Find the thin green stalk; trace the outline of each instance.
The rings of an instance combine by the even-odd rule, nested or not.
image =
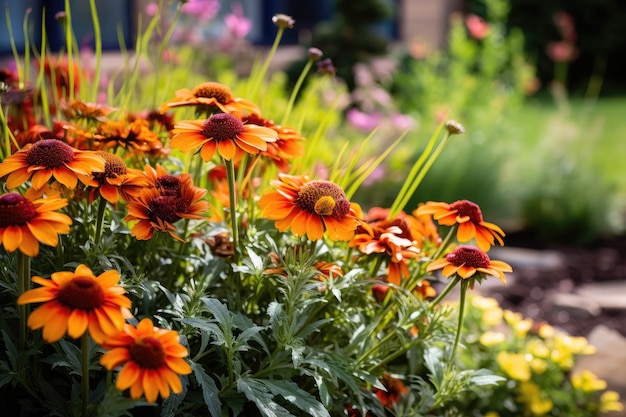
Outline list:
[[[96,229],[94,238],[94,242],[96,245],[100,242],[102,231],[104,220],[104,215],[106,210],[107,202],[104,197],[100,196],[97,215],[96,222]]]
[[[224,160],[226,169],[229,191],[230,211],[230,215],[234,252],[234,260],[237,265],[239,262],[239,236],[237,216],[237,204],[236,193],[235,172],[233,160]]]
[[[292,91],[285,111],[282,118],[281,122],[281,126],[285,126],[288,121],[295,102],[295,100],[302,86],[304,80],[308,74],[313,64],[314,59],[309,59],[306,64],[304,68],[300,74]]]
[[[451,135],[450,132],[446,132],[443,139],[439,143],[433,152],[428,157],[428,158],[419,169],[419,171],[413,179],[404,183],[403,188],[404,192],[401,198],[398,198],[394,201],[392,213],[390,213],[390,217],[397,215],[408,203],[410,199],[430,168],[441,153]],[[436,132],[438,134],[443,125],[440,125]]]
[[[71,13],[70,0],[65,0],[65,11],[66,15],[65,32],[67,55],[68,76],[69,80],[69,89],[68,96],[70,100],[74,100],[75,96],[74,73],[74,49],[73,41],[74,39],[72,31],[72,22]]]
[[[8,35],[9,33],[9,39],[12,51],[20,85],[18,86],[22,89],[25,85],[24,72],[18,49],[17,49],[13,32],[8,3],[5,3],[5,13]]]
[[[30,289],[31,271],[30,264],[31,260],[30,257],[18,250],[17,254],[18,270],[18,297]],[[29,312],[29,305],[20,305],[18,306],[20,321],[20,328],[18,346],[22,352],[25,348],[26,344],[27,326],[27,319]]]
[[[449,229],[448,233],[433,256],[431,260],[437,260],[449,245],[452,239],[456,234],[456,233],[458,226],[459,225],[455,224]]]
[[[285,28],[279,25],[277,33],[269,53],[265,60],[263,65],[260,71],[255,75],[254,80],[248,92],[247,98],[254,102],[260,86],[264,79],[268,71],[270,65],[276,52],[279,45],[284,32]]]
[[[457,348],[462,330],[464,315],[465,303],[467,290],[471,281],[469,280],[461,280],[460,296],[459,307],[458,320],[454,343],[451,351],[448,366],[451,367],[454,360],[455,353]]]
[[[81,351],[82,381],[82,417],[87,416],[87,409],[89,402],[89,341],[88,332],[86,331],[81,338]]]
[[[95,50],[95,56],[96,60],[95,67],[94,79],[92,80],[92,84],[93,90],[90,99],[91,102],[96,102],[100,81],[101,66],[102,50],[102,42],[101,29],[99,21],[98,14],[96,7],[95,0],[89,0],[94,32]]]
[[[178,4],[175,15],[159,47],[155,71],[155,79],[159,81],[163,60],[163,56],[165,49],[171,38],[175,29],[177,23],[181,15],[184,2],[180,1]],[[161,90],[158,88],[154,88],[153,91],[154,92],[153,97],[152,108],[157,108],[157,94]]]
[[[461,280],[456,275],[455,278],[451,280],[450,280],[448,284],[440,294],[432,301],[431,305],[434,306],[440,303],[452,290],[458,283]]]

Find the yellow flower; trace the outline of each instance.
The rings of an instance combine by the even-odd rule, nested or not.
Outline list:
[[[537,339],[529,340],[526,346],[527,351],[535,357],[544,359],[549,357],[551,352],[549,347],[542,341]]]
[[[601,395],[599,400],[600,404],[599,408],[602,413],[607,413],[613,411],[619,412],[624,410],[624,405],[620,402],[620,398],[619,394],[615,391],[606,391]]]
[[[546,361],[542,359],[533,357],[530,361],[530,366],[534,374],[539,375],[546,371],[548,365]]]
[[[583,370],[583,371],[572,376],[571,379],[572,385],[576,388],[581,390],[584,392],[591,392],[600,391],[606,389],[607,385],[606,381],[600,379],[592,372],[588,370]]]
[[[506,336],[503,332],[499,332],[488,331],[480,335],[479,342],[484,346],[489,347],[497,345],[502,343],[506,340]]]
[[[551,400],[543,397],[542,392],[537,384],[530,382],[522,382],[520,385],[520,397],[526,406],[527,410],[534,416],[542,416],[552,410],[553,404]]]
[[[531,376],[531,371],[530,366],[524,354],[520,353],[511,353],[504,351],[502,351],[497,354],[496,360],[501,369],[511,378],[520,381],[528,381]]]

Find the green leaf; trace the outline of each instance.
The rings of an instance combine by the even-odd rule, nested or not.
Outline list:
[[[186,396],[188,390],[189,380],[188,375],[182,375],[181,378],[182,388],[182,392],[178,394],[172,394],[163,401],[161,409],[161,417],[175,417],[182,403]]]
[[[292,417],[291,413],[283,407],[274,401],[274,396],[270,391],[268,387],[258,380],[247,378],[239,378],[237,381],[237,387],[238,391],[244,394],[247,399],[255,403],[263,417]]]
[[[294,382],[285,380],[262,380],[261,383],[269,388],[274,395],[280,395],[288,401],[307,413],[312,416],[319,417],[330,417],[330,415],[326,409],[314,396],[298,387]]]
[[[221,409],[222,405],[219,396],[219,390],[215,382],[205,371],[202,366],[193,362],[190,362],[193,373],[198,383],[202,389],[202,395],[209,412],[212,417],[221,417]]]
[[[97,408],[97,417],[111,417],[132,416],[132,413],[128,412],[133,408],[139,406],[143,406],[156,405],[143,400],[135,400],[128,397],[111,385],[107,390],[102,401],[100,403]]]

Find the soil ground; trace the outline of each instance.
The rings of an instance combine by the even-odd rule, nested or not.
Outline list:
[[[507,235],[506,246],[511,247],[522,247],[549,251],[560,255],[564,261],[561,266],[548,269],[539,269],[535,267],[514,267],[515,280],[508,285],[498,289],[491,295],[499,301],[502,307],[520,312],[536,321],[545,321],[574,335],[587,336],[596,325],[602,324],[618,332],[626,337],[626,309],[609,310],[604,308],[599,315],[586,317],[572,317],[564,311],[555,309],[550,304],[548,295],[554,292],[572,293],[578,286],[607,281],[626,281],[626,236],[604,239],[583,247],[572,247],[561,244],[539,244],[522,235]]]

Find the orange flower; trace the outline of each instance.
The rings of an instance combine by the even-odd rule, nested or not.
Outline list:
[[[205,217],[199,213],[208,211],[208,202],[202,200],[207,191],[194,186],[190,174],[182,174],[178,176],[161,176],[156,178],[157,187],[151,188],[143,188],[137,198],[132,200],[127,206],[128,214],[124,219],[128,222],[139,221],[131,228],[131,235],[141,240],[147,240],[152,238],[154,231],[166,232],[179,241],[184,241],[173,232],[177,229],[173,224],[182,218],[191,219],[200,219]]]
[[[210,116],[207,120],[188,120],[177,123],[172,131],[173,135],[171,146],[184,152],[200,150],[200,154],[204,161],[209,162],[217,151],[223,159],[238,161],[247,153],[254,154],[267,150],[267,143],[276,141],[278,134],[272,129],[251,124],[244,124],[240,119],[230,114],[221,113]]]
[[[506,285],[506,280],[504,272],[512,272],[512,267],[506,263],[502,261],[491,260],[485,252],[478,248],[471,246],[465,246],[463,245],[458,247],[443,258],[431,262],[427,267],[427,271],[431,272],[442,268],[442,276],[449,277],[455,274],[463,279],[470,279],[478,273],[477,280],[485,279],[485,275],[491,275],[497,277]]]
[[[124,324],[124,316],[129,316],[130,300],[124,295],[125,291],[122,287],[117,285],[121,276],[114,270],[109,270],[96,277],[88,267],[81,264],[76,268],[75,272],[65,271],[53,273],[50,280],[35,276],[31,280],[43,286],[26,292],[17,299],[18,305],[41,302],[45,302],[30,314],[27,325],[32,329],[38,329],[43,327],[43,339],[50,343],[54,342],[62,338],[66,333],[73,338],[79,338],[88,330],[90,335],[97,343],[101,343],[109,335],[114,334],[121,330]]]
[[[373,391],[383,406],[392,410],[394,406],[399,400],[401,395],[409,392],[408,388],[404,384],[400,379],[395,378],[388,374],[384,374],[381,379],[381,382],[386,390],[379,389],[374,386]]]
[[[98,185],[90,189],[89,200],[92,203],[99,195],[112,204],[116,204],[121,196],[127,202],[137,197],[142,187],[147,186],[147,181],[142,172],[136,169],[127,168],[123,160],[119,157],[111,153],[103,151],[95,151],[96,154],[101,156],[105,161],[105,168],[103,173],[95,173],[93,176]]]
[[[270,128],[276,131],[278,135],[278,139],[274,142],[268,142],[266,151],[261,152],[262,156],[269,158],[277,167],[280,171],[285,173],[289,171],[291,160],[304,155],[304,148],[301,142],[305,140],[298,131],[288,126],[277,126],[273,121],[265,119],[257,114],[251,114],[241,119],[245,123],[249,123]]]
[[[403,213],[394,219],[386,219],[387,211],[375,208],[368,211],[368,222],[362,222],[357,229],[357,233],[350,242],[350,247],[356,247],[364,254],[368,255],[376,253],[385,255],[389,259],[388,266],[388,282],[400,285],[402,278],[407,278],[411,275],[408,266],[409,260],[418,258],[421,254],[420,249],[421,236],[415,233],[405,220],[407,216]],[[382,218],[378,216],[385,214]]]
[[[127,120],[115,121],[109,121],[98,124],[96,133],[93,138],[95,149],[102,149],[113,148],[119,146],[144,153],[158,154],[162,149],[163,145],[158,135],[149,128],[149,121],[142,119],[134,119],[131,123]]]
[[[41,189],[52,177],[70,189],[76,188],[78,180],[87,185],[93,185],[93,179],[89,176],[94,172],[104,172],[104,160],[93,152],[76,150],[64,142],[54,139],[45,139],[32,144],[28,144],[21,150],[5,159],[0,165],[0,178],[8,174],[6,184],[7,188],[16,188],[23,184],[30,179],[34,189]]]
[[[69,233],[72,220],[66,215],[54,211],[67,206],[67,200],[59,198],[46,198],[30,200],[17,193],[10,193],[0,196],[0,243],[8,253],[18,249],[27,256],[34,257],[39,254],[39,242],[52,246],[58,246],[58,234],[65,234]]]
[[[474,238],[479,248],[487,252],[496,239],[502,247],[503,243],[502,237],[505,235],[501,228],[494,224],[483,221],[482,213],[478,205],[468,200],[460,200],[450,204],[443,202],[428,202],[420,207],[415,211],[419,215],[432,214],[434,219],[440,224],[447,226],[458,224],[457,237],[458,241],[462,243],[466,242]]]
[[[130,397],[137,400],[144,394],[148,402],[154,403],[160,393],[161,398],[167,398],[171,392],[178,393],[182,392],[182,385],[179,375],[192,373],[191,367],[183,358],[189,355],[187,349],[179,343],[178,332],[154,327],[152,321],[148,318],[143,318],[136,327],[126,324],[122,331],[104,341],[101,346],[110,351],[101,356],[100,362],[105,368],[112,370],[123,364],[117,378],[116,388],[121,391],[130,388]]]
[[[291,228],[292,232],[297,236],[307,235],[309,240],[317,240],[323,237],[325,230],[331,240],[338,241],[350,240],[354,235],[356,227],[359,223],[356,214],[359,208],[348,201],[343,190],[337,185],[329,181],[316,180],[311,182],[307,176],[293,176],[285,174],[279,174],[279,180],[272,180],[271,184],[278,190],[266,194],[261,197],[258,204],[262,211],[261,215],[268,219],[276,221],[275,225],[281,232]]]
[[[217,112],[230,113],[244,115],[250,113],[261,114],[257,105],[250,101],[242,98],[236,98],[228,87],[220,83],[214,82],[205,82],[198,85],[192,90],[186,88],[175,91],[176,97],[162,104],[161,109],[161,114],[172,108],[182,106],[195,106],[200,110],[207,110],[208,114]]]
[[[109,114],[116,110],[115,108],[100,104],[94,103],[89,103],[78,100],[73,100],[69,101],[63,101],[61,104],[62,108],[62,112],[68,120],[81,120],[97,122],[106,122]]]

